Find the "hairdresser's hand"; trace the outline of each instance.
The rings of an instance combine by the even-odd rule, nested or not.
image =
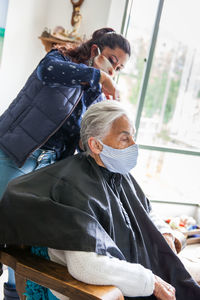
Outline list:
[[[166,282],[159,277],[155,275],[155,286],[154,291],[153,293],[158,300],[176,300],[175,292],[175,288],[171,285]]]
[[[101,70],[100,73],[100,82],[102,85],[102,90],[105,95],[107,99],[120,100],[120,95],[119,91],[117,87],[117,85],[114,81],[108,74]]]
[[[177,254],[176,247],[175,249],[174,236],[173,238],[172,234],[168,233],[164,233],[163,236],[170,247],[174,252],[176,254]]]

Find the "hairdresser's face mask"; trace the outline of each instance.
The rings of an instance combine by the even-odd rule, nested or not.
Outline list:
[[[102,144],[103,148],[99,155],[104,165],[108,170],[112,172],[124,174],[128,173],[131,169],[135,167],[137,163],[138,153],[138,145],[134,144],[126,148],[122,149],[116,149],[104,144],[100,141],[98,141]]]
[[[101,53],[100,49],[98,48],[97,47],[98,54],[94,59],[94,64],[101,70],[105,72],[111,76],[114,76],[115,75],[115,71],[110,61],[102,54]]]

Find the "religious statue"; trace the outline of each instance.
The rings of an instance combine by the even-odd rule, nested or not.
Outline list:
[[[82,40],[81,36],[78,35],[78,31],[80,27],[82,16],[80,12],[80,7],[82,4],[84,0],[71,0],[72,6],[73,4],[73,9],[71,21],[72,29],[71,31],[65,30],[66,29],[62,26],[56,26],[52,33],[51,34],[51,30],[45,29],[40,37],[39,37],[44,45],[46,51],[50,51],[52,49],[53,45],[57,44],[66,45],[66,43],[80,43]]]

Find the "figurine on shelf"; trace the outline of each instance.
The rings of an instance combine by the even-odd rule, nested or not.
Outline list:
[[[79,44],[83,42],[83,38],[80,36],[78,34],[82,18],[82,16],[80,12],[80,7],[82,4],[84,0],[80,0],[76,1],[75,0],[71,0],[72,6],[73,4],[73,9],[71,21],[72,29],[71,31],[65,30],[66,29],[62,26],[56,26],[53,31],[46,29],[46,27],[39,38],[41,39],[46,51],[48,52],[49,51],[57,44],[66,46],[67,48],[67,44],[74,43]]]
[[[72,36],[77,36],[77,33],[80,27],[80,24],[82,19],[82,15],[80,13],[80,7],[83,1],[83,0],[78,1],[78,3],[73,3],[75,2],[71,0],[71,1],[73,5],[73,11],[72,16],[71,23],[73,27],[73,29],[70,34]]]
[[[56,26],[52,33],[52,37],[53,37],[66,42],[66,41],[73,42],[82,41],[82,38],[81,37],[76,35],[77,30],[75,28],[70,32],[67,31],[63,28],[65,27],[60,26]]]

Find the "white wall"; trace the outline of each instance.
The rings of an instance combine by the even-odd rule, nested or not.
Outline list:
[[[38,38],[43,28],[46,21],[46,13],[47,1],[35,0],[28,1],[24,0],[9,0],[8,12],[3,50],[2,61],[0,72],[1,108],[0,106],[1,111],[3,111],[16,95],[25,82],[26,79],[41,58],[45,53],[41,44],[41,42]]]
[[[41,42],[38,38],[46,26],[49,29],[54,29],[54,26],[61,25],[69,31],[71,28],[71,23],[72,5],[70,0],[9,0],[7,20],[2,58],[2,62],[0,68],[0,114],[4,111],[19,91],[23,86],[26,80],[38,63],[41,58],[45,55],[45,51]],[[85,0],[81,7],[81,13],[83,17],[80,30],[80,34],[86,34],[89,39],[93,31],[99,28],[107,26],[115,28],[119,33],[125,5],[125,0]]]

